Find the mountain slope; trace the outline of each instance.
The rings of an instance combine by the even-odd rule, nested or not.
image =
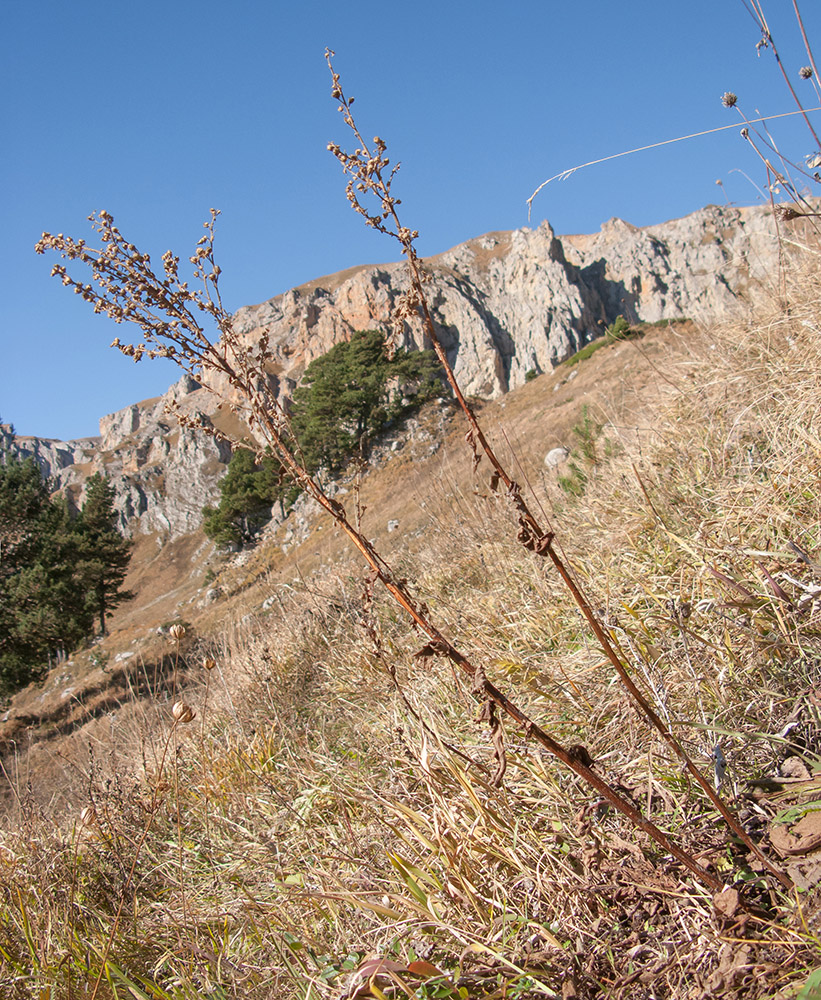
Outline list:
[[[556,238],[549,225],[477,237],[428,261],[433,319],[461,385],[466,394],[491,400],[523,384],[529,375],[548,371],[595,337],[621,313],[632,322],[688,317],[702,323],[749,311],[769,295],[779,261],[773,219],[767,207],[735,208],[710,206],[685,218],[641,229],[614,218],[597,235]],[[180,427],[166,411],[168,403],[178,405],[184,414],[232,434],[244,431],[227,410],[217,410],[218,399],[186,376],[159,399],[138,403],[101,419],[101,438],[67,443],[15,437],[0,427],[0,444],[24,456],[33,455],[56,484],[79,499],[85,479],[96,470],[107,473],[115,487],[122,524],[131,533],[158,533],[162,538],[175,539],[198,527],[201,507],[214,496],[216,484],[231,454],[226,445],[199,431]],[[243,307],[235,316],[236,329],[246,343],[255,344],[264,333],[272,350],[270,381],[282,399],[288,396],[309,362],[358,329],[390,329],[392,308],[407,285],[402,263],[356,267],[300,286],[257,306]],[[399,337],[402,347],[426,347],[419,323],[406,321]],[[215,379],[213,388],[230,401],[231,388]]]

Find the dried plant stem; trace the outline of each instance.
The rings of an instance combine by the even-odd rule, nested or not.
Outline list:
[[[802,37],[803,42],[813,71],[815,80],[818,81],[818,70],[815,61],[813,52],[808,38],[806,32],[801,13],[798,5],[797,0],[793,0],[793,7]]]
[[[507,472],[488,441],[470,404],[464,397],[433,323],[424,287],[425,280],[415,246],[416,233],[402,224],[397,213],[398,200],[391,195],[391,183],[398,167],[394,166],[386,179],[383,172],[390,162],[385,155],[386,145],[378,136],[374,141],[375,150],[370,149],[356,124],[351,108],[353,99],[345,96],[331,62],[333,52],[326,54],[333,81],[332,94],[339,102],[340,111],[360,146],[354,154],[345,153],[336,143],[328,146],[351,177],[347,186],[347,197],[353,208],[365,218],[368,225],[398,240],[406,259],[411,286],[406,308],[397,310],[400,317],[408,315],[410,305],[415,306],[422,318],[426,335],[431,342],[469,427],[466,437],[474,452],[474,470],[478,467],[481,449],[493,469],[489,486],[494,490],[503,484],[517,514],[519,526],[518,539],[527,549],[551,561],[589,624],[604,653],[643,714],[681,761],[733,832],[785,888],[792,888],[792,881],[771,863],[750,837],[637,687],[594,613],[587,598],[553,545],[554,533],[544,530],[524,499],[520,486]],[[497,699],[497,692],[484,676],[479,674],[484,692],[511,716],[518,719],[513,707]],[[380,205],[377,213],[365,208],[361,195],[371,193]],[[567,754],[556,745],[551,751],[567,764]],[[531,732],[531,721],[519,722]],[[455,662],[459,661],[450,650],[446,652]],[[399,594],[394,597],[405,606]]]
[[[527,200],[529,218],[535,198],[539,195],[544,188],[555,181],[565,180],[578,171],[623,157],[668,145],[701,137],[736,128],[736,125],[724,125],[710,129],[684,135],[613,154],[567,168],[545,180],[536,188]],[[821,111],[821,106],[795,111],[791,111],[748,120],[749,125],[768,122],[798,115],[804,115],[808,112]]]
[[[100,968],[94,984],[90,1000],[96,1000],[107,966],[109,954],[118,930],[126,897],[134,878],[137,864],[160,804],[159,797],[162,781],[162,776],[171,741],[176,731],[176,722],[169,733],[164,745],[148,810],[148,816],[139,839],[134,848],[132,863],[122,890],[113,925],[107,937],[105,947],[102,955]]]
[[[762,7],[758,0],[742,0],[761,31],[760,47],[767,47],[771,49],[779,69],[800,113],[803,117],[807,126],[817,146],[821,148],[821,143],[799,98],[795,91],[781,60],[780,55],[773,39]],[[798,14],[800,27],[803,35],[803,25]],[[804,35],[805,45],[809,53],[809,46]],[[797,4],[792,0],[797,15],[798,11]]]
[[[748,835],[736,818],[658,715],[636,685],[598,620],[590,604],[567,565],[555,549],[553,533],[544,531],[522,496],[520,486],[506,472],[486,438],[472,409],[461,393],[457,390],[457,399],[469,423],[471,436],[481,447],[494,469],[494,476],[504,484],[519,516],[520,528],[518,538],[526,548],[551,561],[589,624],[604,653],[615,669],[626,689],[649,721],[682,762],[688,772],[700,786],[730,828],[748,848],[787,889],[792,887],[792,881],[770,862]],[[421,285],[417,289],[423,301],[423,315],[428,334],[453,386],[458,386],[444,351],[436,335]]]
[[[214,222],[217,214],[214,210],[191,261],[203,290],[194,292],[178,275],[178,259],[169,252],[164,255],[162,277],[151,269],[150,258],[124,239],[106,211],[91,218],[102,239],[103,249],[93,250],[82,241],[44,234],[36,250],[56,249],[64,258],[90,266],[97,288],[74,279],[61,264],[52,272],[100,311],[120,322],[125,319],[140,326],[146,341],[140,345],[113,343],[134,361],[146,356],[170,357],[196,376],[216,373],[226,379],[233,395],[228,407],[246,423],[262,447],[271,446],[289,476],[332,517],[364,559],[374,576],[429,640],[416,656],[443,655],[472,679],[472,692],[483,701],[483,716],[490,724],[497,760],[496,782],[500,781],[506,766],[497,708],[517,723],[528,735],[596,790],[603,798],[714,891],[722,887],[719,881],[589,767],[584,755],[560,745],[489,681],[481,666],[475,665],[440,632],[425,606],[415,600],[405,580],[397,576],[337,500],[329,496],[300,460],[299,451],[265,369],[270,356],[266,336],[250,347],[243,343],[222,305],[218,289],[219,270],[213,258]],[[473,450],[475,469],[484,453],[493,468],[491,486],[496,491],[502,482],[519,519],[519,541],[531,551],[553,563],[631,695],[704,790],[735,833],[785,886],[792,885],[758,850],[638,690],[571,573],[554,548],[552,532],[545,532],[523,498],[521,489],[500,463],[460,388],[436,333],[423,287],[426,279],[414,246],[417,234],[401,226],[389,188],[397,167],[386,177],[385,143],[377,138],[372,153],[357,129],[335,73],[334,95],[362,147],[351,156],[331,146],[350,177],[347,196],[369,225],[398,239],[408,262],[411,287],[394,314],[398,323],[420,310],[426,331],[469,424],[467,439]],[[212,319],[220,333],[219,343],[211,343],[197,316],[203,312]],[[377,194],[379,214],[370,214],[359,201],[359,193]],[[216,434],[215,429],[177,413],[181,423]],[[190,721],[181,702],[179,721]]]
[[[475,665],[444,636],[424,610],[416,603],[404,584],[396,579],[386,562],[380,557],[371,544],[348,520],[338,504],[319,490],[315,497],[334,518],[369,564],[374,574],[397,603],[401,606],[430,641],[417,655],[423,658],[433,655],[445,656],[472,679],[474,693],[490,701],[518,724],[526,734],[582,778],[615,808],[714,891],[722,888],[722,882],[708,872],[689,854],[674,844],[668,836],[643,815],[588,766],[584,763],[580,756],[561,745],[488,680],[482,668]]]

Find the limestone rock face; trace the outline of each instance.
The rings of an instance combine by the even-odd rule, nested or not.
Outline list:
[[[711,206],[684,218],[642,229],[613,218],[594,235],[557,237],[546,221],[536,228],[485,234],[426,261],[432,319],[465,394],[493,398],[523,384],[529,371],[547,371],[596,337],[621,313],[631,322],[687,317],[701,322],[723,318],[735,310],[750,310],[769,293],[770,276],[777,273],[778,245],[769,207],[737,208]],[[186,375],[162,397],[131,405],[100,420],[101,437],[69,442],[14,437],[9,428],[0,428],[0,448],[35,458],[46,473],[79,504],[86,478],[99,470],[110,477],[116,489],[118,509],[127,531],[159,532],[169,538],[199,526],[201,506],[215,499],[217,481],[231,455],[229,448],[200,430],[181,427],[167,409],[169,403],[208,427],[212,420],[223,427],[230,408],[218,414],[216,397]],[[242,307],[234,316],[235,330],[249,347],[267,334],[272,357],[268,366],[271,384],[281,400],[289,396],[308,364],[357,330],[379,328],[390,334],[392,311],[408,285],[403,263],[357,267],[313,281],[255,306]],[[410,320],[397,333],[397,347],[429,347],[420,321]],[[233,391],[227,383],[211,376],[208,384],[230,403]]]
[[[33,458],[40,467],[45,477],[59,482],[65,471],[86,465],[92,462],[100,443],[100,437],[86,438],[67,442],[33,437],[19,437],[15,435],[10,425],[0,425],[0,453],[11,450],[22,460]]]
[[[187,375],[168,390],[165,396],[132,405],[100,419],[101,437],[65,442],[15,436],[0,427],[0,448],[24,458],[35,458],[54,489],[64,491],[77,508],[83,503],[86,479],[98,472],[108,476],[116,492],[115,506],[124,532],[156,532],[168,540],[195,530],[201,523],[201,508],[215,497],[217,483],[230,458],[230,446],[199,430],[180,426],[175,416],[166,412],[166,404],[174,402],[187,417],[200,417],[206,428],[211,422],[207,410],[214,411],[212,396]]]
[[[631,322],[688,317],[704,321],[724,317],[734,310],[749,310],[768,293],[769,276],[776,271],[777,243],[771,213],[768,207],[736,208],[711,206],[685,218],[642,229],[613,218],[595,235],[557,238],[547,221],[536,228],[487,234],[428,260],[432,317],[464,392],[492,398],[523,384],[528,370],[547,371],[597,336],[621,313]],[[377,328],[389,331],[392,308],[407,286],[403,263],[355,268],[308,283],[264,303],[240,309],[235,318],[237,331],[251,344],[267,333],[273,353],[271,373],[279,382],[280,395],[287,395],[309,362],[359,329]],[[421,348],[427,346],[420,321],[405,322],[399,346]]]
[[[696,213],[661,225],[639,229],[619,219],[612,219],[594,236],[565,237],[567,258],[579,267],[586,285],[599,285],[608,315],[621,313],[629,320],[641,319],[648,322],[685,316],[698,321],[716,320],[739,308],[749,309],[772,291],[771,280],[777,269],[778,245],[771,212],[768,207],[736,208],[710,206]]]

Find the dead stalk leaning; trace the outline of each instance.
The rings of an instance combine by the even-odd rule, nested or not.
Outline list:
[[[456,399],[468,423],[467,440],[473,450],[475,471],[483,452],[492,467],[490,486],[495,492],[502,483],[515,510],[519,527],[517,538],[528,550],[551,561],[591,628],[602,649],[641,712],[682,762],[687,771],[702,789],[732,831],[785,888],[792,888],[792,881],[774,866],[753,841],[635,684],[572,573],[555,548],[553,532],[544,530],[522,495],[521,487],[506,471],[488,441],[470,405],[463,394],[435,329],[424,288],[425,278],[415,246],[418,233],[402,225],[396,208],[400,203],[391,193],[391,184],[399,166],[394,166],[386,178],[385,171],[389,164],[384,141],[375,136],[372,150],[356,125],[351,109],[352,98],[346,98],[331,61],[334,52],[327,50],[326,56],[332,76],[332,95],[339,103],[339,109],[360,147],[350,155],[333,142],[329,147],[350,177],[346,190],[348,200],[369,226],[397,240],[406,259],[410,285],[405,301],[397,311],[399,321],[407,318],[415,307],[421,317],[425,331],[443,367]],[[379,206],[377,212],[368,212],[360,196],[373,194]]]

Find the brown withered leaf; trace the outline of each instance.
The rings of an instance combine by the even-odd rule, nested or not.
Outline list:
[[[591,768],[595,762],[586,747],[581,744],[573,744],[566,749],[569,757],[586,767]]]
[[[806,814],[788,830],[784,825],[776,824],[770,828],[769,837],[773,847],[782,857],[806,854],[821,848],[821,810],[816,810]]]
[[[537,540],[535,544],[535,550],[536,554],[543,556],[547,553],[554,538],[554,533],[549,532]]]
[[[444,976],[446,974],[430,962],[423,960],[417,960],[409,963],[407,967],[408,971],[415,975],[426,977]]]
[[[730,918],[734,917],[739,909],[740,899],[738,891],[733,888],[727,888],[713,896],[713,906],[716,912],[723,917]]]
[[[431,640],[413,654],[414,658],[426,658],[438,655],[446,655],[449,650],[448,644],[443,640]]]
[[[821,880],[821,858],[813,863],[813,858],[819,858],[819,852],[810,857],[803,860],[803,865],[800,860],[786,867],[787,873],[799,890],[806,891],[818,885]]]

